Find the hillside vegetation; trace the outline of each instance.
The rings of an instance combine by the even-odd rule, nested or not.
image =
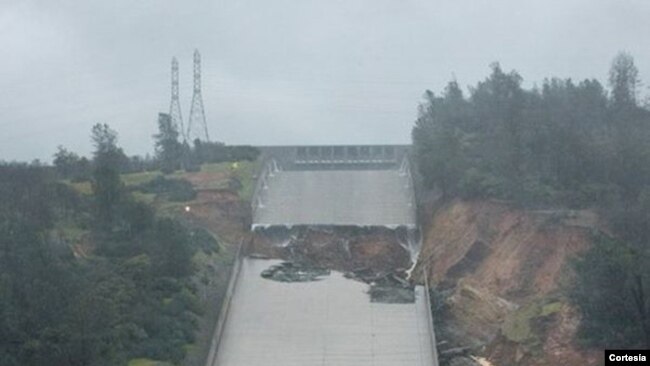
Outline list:
[[[590,348],[650,348],[650,266],[645,265],[650,259],[650,111],[639,98],[638,72],[630,55],[622,53],[615,58],[610,69],[609,91],[597,80],[546,79],[539,87],[524,90],[521,77],[516,71],[506,72],[497,64],[492,65],[492,72],[485,80],[472,87],[467,97],[455,81],[450,82],[441,95],[427,92],[412,134],[415,159],[422,182],[427,189],[439,192],[445,209],[442,217],[453,216],[462,206],[448,204],[456,199],[472,202],[498,201],[517,216],[540,213],[552,215],[546,226],[550,233],[561,231],[567,209],[589,209],[589,215],[602,217],[602,223],[580,234],[579,245],[563,249],[564,241],[534,225],[516,242],[504,241],[511,233],[504,232],[506,225],[516,232],[525,228],[525,222],[487,224],[480,236],[461,237],[447,245],[465,247],[445,249],[444,245],[433,255],[432,274],[440,284],[453,283],[470,275],[483,283],[478,290],[525,307],[522,315],[547,312],[543,298],[550,288],[560,288],[570,319],[581,319],[576,331],[565,333],[563,341]],[[526,338],[530,327],[511,321],[499,333],[516,341]],[[511,253],[491,265],[482,262],[502,249]],[[466,225],[482,215],[480,205],[458,225]],[[555,274],[540,279],[534,273],[545,268],[554,268]],[[525,272],[501,273],[512,264]],[[501,322],[492,321],[485,322],[491,330]],[[529,254],[517,260],[519,249]],[[563,250],[559,263],[554,253]],[[465,285],[473,288],[471,281],[461,281]],[[514,282],[519,288],[505,289]],[[513,249],[514,244],[530,247]],[[571,275],[557,276],[565,270]],[[570,279],[560,286],[562,278]]]
[[[54,168],[40,165],[0,164],[0,325],[0,365],[14,366],[23,365],[199,365],[209,341],[232,256],[231,243],[218,243],[216,233],[223,228],[225,237],[232,243],[241,237],[244,213],[238,194],[245,194],[249,189],[253,162],[225,163],[201,166],[196,172],[173,172],[167,175],[155,170],[132,173],[123,165],[125,156],[117,144],[117,134],[106,125],[95,125],[92,135],[95,151],[92,160],[72,158]],[[231,210],[237,209],[233,219],[204,220],[203,211],[220,212],[223,205]],[[230,198],[224,203],[204,192],[211,189]],[[187,213],[185,207],[198,208]]]

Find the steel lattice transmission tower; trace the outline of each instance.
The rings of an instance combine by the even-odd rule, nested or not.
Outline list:
[[[187,138],[193,140],[197,138],[203,141],[209,141],[209,135],[205,115],[201,92],[201,59],[198,50],[195,50],[194,55],[194,82],[193,95],[187,132]]]
[[[171,88],[171,99],[170,110],[169,115],[170,115],[172,124],[176,127],[184,141],[186,141],[185,127],[184,127],[181,110],[179,99],[179,71],[177,58],[173,57],[172,59],[171,80],[172,81]]]

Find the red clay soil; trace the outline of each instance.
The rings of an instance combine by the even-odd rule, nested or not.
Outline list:
[[[229,188],[232,178],[232,170],[216,172],[190,172],[182,174],[182,178],[190,182],[197,193],[197,197],[183,206],[189,207],[189,211],[185,211],[185,207],[179,207],[175,213],[180,218],[189,222],[193,225],[201,226],[222,238],[222,244],[236,245],[244,238],[248,238],[251,215],[250,204],[239,197],[237,191]],[[217,190],[213,187],[225,187]]]
[[[187,203],[190,210],[179,214],[185,219],[212,232],[217,234],[228,243],[233,244],[237,244],[242,238],[247,236],[250,222],[250,209],[248,203],[240,200],[236,192],[228,190],[207,190],[203,191],[199,191],[195,200]]]
[[[223,171],[221,172],[188,172],[183,174],[183,178],[191,183],[195,189],[199,190],[208,189],[215,186],[215,182],[223,181],[225,185],[230,178],[232,172],[228,171]]]
[[[576,313],[563,299],[562,310],[552,315],[538,335],[541,342],[541,354],[527,354],[531,347],[519,347],[500,333],[503,321],[518,308],[550,296],[561,296],[572,277],[567,261],[588,247],[591,227],[597,224],[592,212],[544,211],[531,212],[513,208],[504,203],[486,202],[465,202],[455,201],[438,210],[425,228],[423,247],[416,271],[426,266],[431,282],[439,288],[448,289],[453,294],[446,300],[449,306],[448,325],[456,341],[474,346],[478,344],[489,345],[485,355],[495,366],[512,364],[523,365],[591,365],[592,353],[580,351],[573,341],[579,320]]]

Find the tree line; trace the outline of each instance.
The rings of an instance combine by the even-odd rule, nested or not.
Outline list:
[[[174,125],[168,114],[160,113],[158,117],[158,133],[153,136],[155,156],[127,156],[120,147],[114,153],[117,165],[121,174],[148,171],[155,171],[159,170],[166,174],[179,170],[192,171],[198,171],[201,164],[210,163],[230,162],[246,160],[251,161],[256,159],[260,153],[257,148],[247,145],[229,145],[219,142],[212,142],[195,139],[191,145],[186,141],[180,141],[179,127]],[[60,177],[77,182],[90,180],[93,169],[92,160],[71,151],[60,145],[53,158],[53,164]]]
[[[521,75],[515,71],[504,71],[498,63],[492,64],[490,75],[464,93],[456,81],[451,81],[439,96],[427,90],[412,132],[415,164],[425,186],[439,191],[444,199],[501,199],[526,208],[591,208],[600,211],[612,227],[612,235],[595,234],[593,248],[573,263],[578,277],[570,295],[583,314],[580,336],[587,344],[610,348],[650,347],[650,259],[650,109],[640,101],[640,82],[634,60],[629,54],[620,53],[613,60],[609,73],[609,91],[598,80],[546,79],[540,86],[524,89]]]
[[[117,144],[117,133],[104,124],[96,124],[91,131],[95,150],[90,164],[91,196],[81,195],[59,180],[60,173],[46,167],[21,164],[0,164],[0,307],[0,364],[9,366],[28,365],[107,365],[126,364],[129,359],[143,357],[177,363],[183,359],[185,345],[192,343],[201,311],[192,277],[195,270],[191,259],[197,250],[213,251],[218,249],[217,242],[206,232],[185,227],[174,219],[156,216],[151,207],[133,199],[120,180],[123,153]],[[60,232],[66,229],[85,230],[88,234],[74,242]],[[78,253],[79,248],[89,252],[86,256]]]
[[[630,56],[622,53],[614,60],[610,73],[611,94],[596,80],[546,79],[541,86],[527,90],[522,87],[522,77],[515,71],[506,72],[497,64],[493,64],[490,76],[471,88],[467,98],[456,81],[451,81],[440,96],[427,90],[412,133],[416,162],[427,186],[439,188],[445,197],[483,198],[487,197],[505,199],[527,206],[545,206],[561,205],[578,208],[599,205],[611,200],[636,199],[650,180],[649,120],[650,112],[638,103],[638,72]]]

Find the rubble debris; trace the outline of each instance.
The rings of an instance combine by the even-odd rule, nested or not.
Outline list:
[[[415,303],[415,293],[414,288],[410,287],[389,286],[371,285],[371,286],[368,292],[371,298],[371,302],[396,304],[411,303]]]
[[[344,277],[351,279],[359,280],[368,284],[386,286],[392,287],[396,286],[401,287],[408,288],[412,287],[411,283],[405,279],[406,274],[403,270],[390,272],[376,272],[366,266],[355,270],[344,273]]]
[[[281,282],[303,282],[318,281],[322,277],[330,275],[330,270],[328,269],[312,266],[306,264],[293,262],[281,262],[283,263],[273,265],[260,273],[262,277],[268,279]]]
[[[407,269],[412,265],[410,253],[399,244],[397,236],[393,230],[381,228],[332,227],[319,226],[317,227],[295,227],[291,228],[279,227],[260,228],[254,232],[250,249],[255,252],[268,254],[272,258],[278,258],[293,262],[300,262],[313,263],[314,265],[344,272],[363,267],[371,268],[375,271],[392,271],[397,268]]]
[[[386,303],[415,303],[415,293],[413,285],[402,276],[406,275],[403,271],[399,272],[375,272],[365,267],[343,274],[347,278],[359,280],[370,285],[368,292],[371,298],[371,302]]]
[[[466,355],[473,348],[471,347],[456,347],[454,348],[447,349],[439,352],[440,357],[446,357],[460,355]]]

